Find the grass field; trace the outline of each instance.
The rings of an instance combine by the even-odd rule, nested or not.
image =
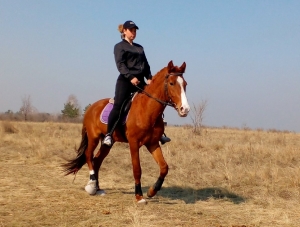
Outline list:
[[[191,128],[167,126],[166,131],[172,142],[162,146],[166,161],[169,165],[169,172],[162,189],[153,199],[148,199],[148,204],[144,206],[135,205],[134,188],[130,155],[127,144],[115,144],[109,155],[105,160],[100,171],[100,186],[107,191],[107,196],[89,196],[84,190],[89,175],[86,165],[79,172],[74,181],[74,176],[64,177],[60,165],[67,159],[75,157],[75,149],[80,143],[81,124],[0,122],[0,226],[93,226],[97,227],[112,226],[161,226],[248,227],[266,226],[271,227],[300,227],[300,134],[289,132],[219,128],[204,128],[201,136],[194,135]],[[142,170],[142,186],[145,197],[148,187],[155,183],[159,173],[158,165],[143,146],[140,151]]]

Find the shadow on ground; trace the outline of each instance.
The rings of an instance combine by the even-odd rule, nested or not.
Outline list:
[[[163,187],[152,200],[153,202],[157,201],[157,197],[162,197],[167,198],[171,200],[182,200],[187,204],[192,204],[197,202],[198,201],[205,201],[211,199],[211,198],[229,201],[235,204],[239,204],[245,202],[245,198],[244,198],[233,193],[228,191],[227,189],[219,187],[212,187],[199,189],[179,187],[175,186],[173,187]],[[144,187],[143,188],[144,196],[146,196],[146,191],[147,193],[148,188]],[[127,192],[123,191],[123,193],[128,194],[135,194],[132,192]]]
[[[228,191],[227,189],[219,187],[213,187],[198,189],[190,188],[186,188],[174,186],[175,187],[164,187],[159,191],[157,195],[159,196],[166,197],[173,200],[178,200],[178,199],[182,200],[186,203],[188,204],[192,204],[198,201],[205,201],[212,198],[216,199],[220,199],[230,201],[235,204],[239,204],[245,202],[244,198],[233,193]]]

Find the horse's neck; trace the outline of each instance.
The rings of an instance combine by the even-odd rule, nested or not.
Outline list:
[[[163,69],[155,75],[153,79],[151,84],[147,86],[146,85],[145,91],[150,94],[154,97],[155,97],[162,100],[162,101],[166,101],[165,98],[166,100],[165,87],[164,89],[165,83],[165,76],[167,73],[167,69],[165,68]]]
[[[164,72],[163,70],[157,74],[150,85],[146,86],[145,90],[148,94],[152,96],[153,97],[150,97],[146,95],[145,100],[142,104],[146,114],[147,113],[152,116],[150,117],[152,118],[156,118],[161,115],[164,111],[166,106],[162,104],[158,101],[153,98],[155,98],[164,102],[168,101],[165,99],[167,99],[164,86],[165,86],[165,79]]]

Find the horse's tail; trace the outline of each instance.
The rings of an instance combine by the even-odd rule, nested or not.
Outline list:
[[[87,134],[86,129],[84,126],[82,129],[82,138],[81,143],[77,151],[77,156],[75,159],[71,160],[70,160],[65,164],[62,165],[63,169],[64,167],[65,176],[71,174],[71,173],[76,174],[86,162],[85,153],[86,148],[87,150],[88,142],[88,138]]]

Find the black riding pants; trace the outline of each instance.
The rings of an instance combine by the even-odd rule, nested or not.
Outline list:
[[[119,75],[119,76],[116,83],[115,90],[114,104],[108,119],[107,134],[112,134],[120,119],[119,119],[121,114],[122,106],[125,100],[129,98],[131,93],[136,92],[138,89],[133,85],[132,85],[130,81],[122,75]],[[139,86],[139,87],[143,88],[145,84],[142,80]]]

